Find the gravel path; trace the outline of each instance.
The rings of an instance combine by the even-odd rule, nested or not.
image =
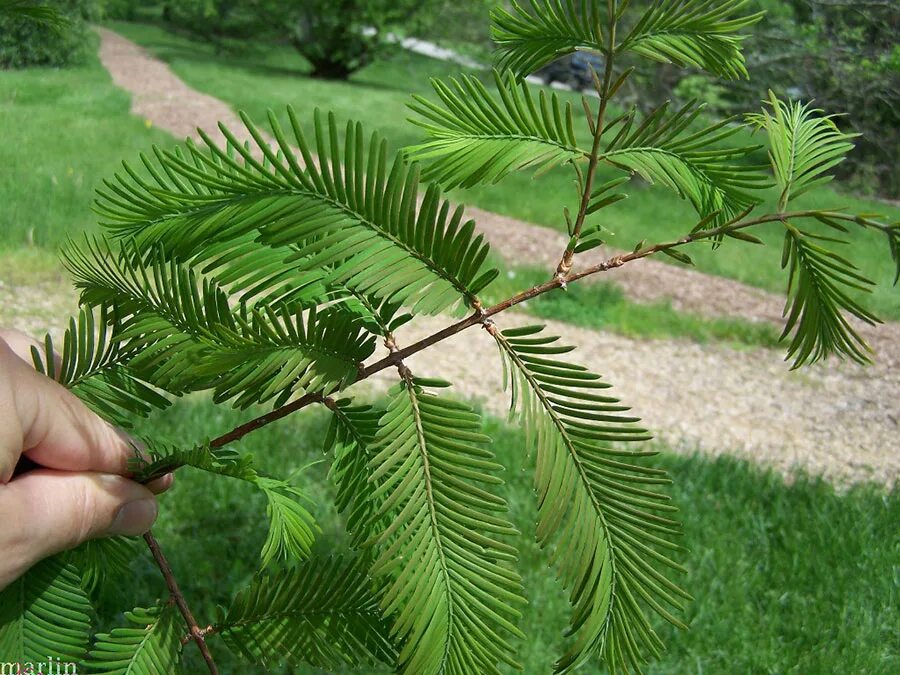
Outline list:
[[[132,113],[169,132],[178,139],[189,137],[199,140],[196,129],[201,128],[216,139],[224,142],[224,138],[217,132],[217,124],[222,121],[242,142],[251,138],[246,132],[242,135],[243,126],[238,117],[225,102],[192,89],[172,72],[168,65],[151,56],[139,46],[116,33],[98,26],[95,30],[101,38],[99,54],[102,63],[110,74],[115,85],[132,95]]]
[[[893,485],[900,476],[900,455],[897,451],[900,415],[896,402],[900,386],[900,364],[881,362],[867,370],[850,364],[829,363],[791,373],[777,351],[761,349],[734,351],[723,346],[701,345],[685,341],[636,340],[552,321],[542,321],[548,331],[579,347],[569,358],[590,367],[615,386],[613,391],[640,416],[656,437],[678,451],[699,451],[713,455],[727,453],[771,466],[789,476],[797,467],[840,484],[871,481]],[[494,342],[485,332],[469,329],[428,352],[413,356],[407,364],[421,376],[440,376],[454,383],[457,392],[480,401],[486,410],[503,416],[508,401],[501,393],[501,366]],[[403,332],[401,347],[442,328],[445,320],[426,320]],[[497,318],[501,328],[540,322],[534,318],[510,313]]]
[[[732,454],[771,466],[789,476],[798,467],[843,485],[867,480],[893,486],[900,475],[898,394],[900,390],[900,324],[890,324],[868,334],[879,353],[877,364],[867,369],[833,362],[796,372],[789,371],[779,352],[760,349],[734,351],[722,346],[676,341],[636,340],[547,321],[549,328],[580,348],[572,357],[602,373],[659,439],[677,450]],[[181,138],[192,133],[195,125],[212,130],[220,119],[236,131],[241,125],[225,103],[191,90],[163,64],[117,34],[100,28],[102,60],[117,84],[133,94],[133,111]],[[677,308],[717,315],[738,315],[766,322],[779,319],[783,301],[777,296],[727,280],[653,261],[642,261],[627,265],[613,277],[631,298],[644,301],[670,299]],[[499,394],[499,362],[491,339],[472,330],[445,342],[441,347],[410,359],[410,366],[421,375],[439,375],[455,382],[458,393],[480,400],[489,412],[501,414],[505,406]],[[59,317],[67,316],[74,305],[71,292],[50,281],[42,287],[14,287],[0,283],[0,325],[12,325],[35,335],[47,329],[59,331]],[[566,241],[558,233],[475,209],[469,210],[484,231],[520,264],[554,264]],[[445,325],[446,319],[426,319],[404,329],[398,339],[406,345]],[[498,322],[503,327],[534,321],[520,314],[507,313]]]
[[[97,28],[101,38],[100,57],[116,85],[132,94],[132,112],[153,122],[157,126],[170,132],[177,138],[197,137],[196,128],[216,132],[218,122],[222,122],[242,141],[250,138],[238,117],[224,102],[191,89],[165,64],[134,43],[109,29]],[[642,260],[610,273],[607,278],[613,278],[630,298],[638,302],[670,301],[676,309],[712,316],[742,316],[753,320],[776,321],[780,319],[783,302],[779,296],[726,279],[652,260]],[[517,264],[555,267],[567,239],[559,232],[468,206],[467,214],[475,220],[488,239],[505,258]],[[600,248],[580,258],[584,264],[614,255],[614,251]]]

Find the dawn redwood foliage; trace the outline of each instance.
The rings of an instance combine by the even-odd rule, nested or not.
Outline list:
[[[526,300],[659,252],[687,264],[690,246],[759,245],[752,228],[773,223],[783,228],[788,294],[785,335],[795,368],[831,355],[866,362],[869,351],[853,323],[877,321],[858,299],[871,283],[834,249],[847,228],[865,228],[885,236],[898,265],[898,226],[831,208],[792,210],[791,201],[819,184],[852,147],[851,139],[815,108],[774,98],[744,121],[768,137],[771,170],[747,162],[752,148],[728,146],[741,120],[705,124],[700,104],[659,108],[646,115],[609,106],[631,72],[615,65],[624,52],[732,78],[746,77],[739,32],[759,18],[742,14],[742,1],[680,0],[654,3],[618,29],[629,2],[534,0],[491,15],[499,59],[491,90],[473,76],[434,82],[436,97],[411,103],[425,139],[394,156],[378,133],[315,111],[309,137],[298,114],[288,109],[285,124],[270,113],[265,130],[243,117],[254,143],[242,144],[226,129],[224,147],[209,139],[171,151],[157,148],[104,183],[96,199],[105,234],[67,247],[62,256],[81,292],[82,309],[69,327],[55,363],[52,342],[34,353],[35,364],[109,420],[125,426],[189,392],[209,391],[217,404],[269,407],[271,411],[210,441],[171,443],[144,437],[151,459],[135,462],[136,478],[145,481],[185,466],[253,484],[266,495],[269,532],[260,554],[260,572],[216,618],[193,616],[155,536],[144,537],[171,591],[168,601],[127,612],[122,627],[91,638],[91,592],[135,554],[129,540],[105,539],[42,562],[0,594],[0,652],[6,660],[39,660],[49,653],[110,673],[171,673],[193,641],[214,673],[214,650],[226,649],[262,668],[286,662],[343,672],[377,662],[410,674],[499,672],[517,666],[518,621],[528,593],[517,570],[516,532],[496,488],[503,480],[476,411],[453,396],[448,382],[416,376],[404,359],[466,329],[471,339],[495,341],[512,412],[527,428],[539,514],[534,533],[571,604],[568,646],[555,665],[559,673],[601,660],[612,672],[636,670],[664,648],[653,627],[658,618],[680,626],[685,601],[678,524],[643,429],[600,377],[567,356],[573,348],[537,326],[503,329],[500,313]],[[514,171],[570,167],[578,190],[560,208],[571,238],[547,281],[491,307],[478,296],[497,274],[476,224],[442,197],[442,189],[495,183]],[[332,419],[325,441],[339,509],[345,514],[352,549],[313,557],[316,505],[293,482],[260,473],[237,443],[243,436],[307,406],[325,406]],[[633,176],[675,191],[697,211],[677,240],[647,244],[594,265],[576,265],[579,254],[601,244],[604,208],[624,198]],[[599,98],[583,98],[587,130],[579,135],[571,106],[526,84],[523,76],[576,49],[598,53],[605,63],[595,82]],[[422,315],[456,314],[456,323],[414,344],[402,345],[402,326]],[[384,401],[355,400],[351,385],[390,368],[397,379]],[[620,169],[622,178],[600,185],[594,179],[600,163]],[[774,186],[779,196],[773,213],[756,213],[764,191]]]

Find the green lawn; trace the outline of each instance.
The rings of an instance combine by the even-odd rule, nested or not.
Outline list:
[[[556,290],[528,301],[519,306],[521,310],[538,317],[556,320],[587,328],[610,331],[634,338],[655,339],[678,338],[700,343],[723,342],[735,348],[750,347],[784,348],[779,339],[780,331],[768,323],[759,323],[737,318],[719,318],[713,319],[675,310],[670,303],[638,303],[627,300],[619,287],[611,282],[571,284],[566,291]],[[483,299],[488,304],[500,302],[519,291],[547,280],[548,272],[531,268],[519,268],[505,271],[485,290]]]
[[[896,615],[898,495],[862,487],[840,496],[823,483],[801,479],[790,485],[745,463],[664,454],[660,461],[673,471],[675,497],[684,508],[690,577],[684,582],[697,599],[690,608],[692,631],[680,635],[662,627],[671,648],[668,657],[650,672],[889,672],[897,670],[900,629]],[[173,139],[128,115],[128,97],[113,86],[95,58],[78,69],[5,72],[0,77],[0,121],[6,141],[0,150],[0,280],[21,283],[58,269],[50,252],[67,237],[93,228],[92,188],[115,171],[119,161],[157,143],[171,144]],[[404,143],[414,140],[414,130],[403,123],[405,97],[413,81],[425,88],[423,74],[444,74],[450,66],[409,56],[369,68],[352,86],[312,82],[301,77],[302,63],[287,51],[275,48],[265,57],[230,58],[219,65],[205,49],[145,27],[128,27],[129,33],[163,52],[188,82],[258,113],[266,106],[291,102],[304,109],[312,99],[375,122]],[[214,605],[227,602],[231,590],[250,579],[265,533],[263,503],[252,489],[197,472],[183,471],[164,505],[157,532],[201,621],[214,619]],[[527,673],[543,673],[559,648],[566,612],[564,600],[529,535],[535,517],[530,472],[520,433],[492,419],[488,423],[500,461],[508,468],[507,498],[522,535],[522,558],[531,604],[523,625],[530,639],[520,647]],[[749,335],[747,325],[716,327],[659,307],[645,310],[626,304],[614,289],[598,285],[532,303],[528,310],[644,336],[662,322],[666,332],[699,340],[718,339],[750,344],[766,343],[771,334]],[[240,448],[256,455],[262,467],[282,477],[320,458],[324,419],[320,413],[290,419],[250,436]],[[194,397],[144,425],[145,431],[182,440],[213,436],[235,425],[236,414]],[[128,576],[106,590],[99,613],[106,624],[132,604],[145,606],[164,591],[153,563],[142,555]],[[307,468],[301,481],[319,505],[314,509],[324,529],[318,552],[338,550],[345,544],[340,519],[330,507],[325,463]],[[505,187],[495,193],[509,200],[506,211],[551,224],[524,211],[542,208],[534,194]],[[633,199],[630,204],[645,204],[648,216],[679,207],[678,202]],[[515,289],[531,284],[531,272],[516,270]],[[191,647],[188,672],[201,672]],[[242,672],[223,655],[223,672]],[[214,639],[213,649],[222,656],[222,645]],[[584,304],[597,309],[585,318]]]
[[[95,56],[85,65],[67,70],[39,69],[6,72],[0,82],[0,119],[17,142],[0,147],[0,198],[4,206],[0,211],[0,280],[7,284],[28,284],[51,278],[65,284],[55,250],[67,238],[96,230],[96,216],[91,210],[94,188],[116,171],[120,162],[150,148],[152,144],[172,145],[173,138],[129,114],[129,96],[115,87]],[[643,305],[627,302],[616,288],[605,284],[594,288],[573,287],[569,294],[556,293],[529,303],[528,310],[537,316],[551,316],[583,326],[616,331],[630,336],[652,338],[680,337],[697,341],[724,340],[737,345],[774,346],[777,336],[772,328],[739,320],[710,321],[676,312],[666,305]],[[547,274],[525,269],[511,277],[504,273],[488,292],[489,300],[499,300],[541,280]],[[394,70],[394,79],[411,79],[404,69],[425,65],[444,67],[439,61],[416,59],[412,61],[396,60],[380,67]],[[317,82],[334,94],[342,87]],[[398,101],[395,91],[385,101]],[[398,115],[402,114],[402,102],[398,103]]]
[[[111,26],[164,60],[191,86],[224,100],[261,121],[269,108],[279,111],[292,104],[303,119],[310,120],[313,107],[334,111],[340,120],[355,118],[381,130],[397,149],[420,139],[418,129],[406,121],[410,114],[406,107],[410,93],[431,94],[428,78],[454,75],[461,67],[414,55],[399,55],[388,62],[377,62],[354,76],[349,84],[319,81],[306,77],[307,65],[292,48],[269,45],[237,55],[215,54],[211,46],[176,36],[152,25],[117,23]],[[576,207],[571,171],[559,170],[543,175],[535,186],[529,173],[515,174],[496,186],[487,186],[453,194],[459,200],[501,213],[558,229],[563,227],[562,206]],[[696,220],[688,204],[666,190],[635,183],[631,198],[603,211],[594,217],[611,231],[610,244],[630,250],[641,238],[651,242],[672,239],[687,232]],[[781,227],[775,224],[754,230],[767,244],[764,248],[731,241],[715,252],[702,243],[689,250],[699,269],[773,291],[783,291],[787,280],[780,269]],[[890,284],[895,273],[884,239],[871,233],[851,232],[852,242],[840,251],[855,260],[878,285],[867,303],[885,318],[900,319],[900,296]],[[900,211],[876,202],[855,198],[826,186],[797,200],[796,207],[844,207],[865,212],[880,212],[893,219],[900,217]],[[598,181],[620,174],[611,168],[600,170]],[[574,101],[577,118],[583,120],[583,113],[573,94],[562,94]],[[757,143],[748,133],[740,140]]]
[[[677,456],[663,451],[659,461],[673,473],[673,497],[682,510],[688,552],[683,559],[691,574],[683,582],[696,599],[687,613],[692,629],[686,633],[660,626],[669,650],[663,661],[650,667],[650,673],[888,673],[899,668],[896,564],[900,550],[895,530],[900,514],[899,495],[861,486],[841,496],[823,482],[801,478],[788,486],[780,478],[736,460]],[[188,469],[180,472],[174,489],[163,498],[163,512],[155,530],[201,623],[214,620],[216,604],[226,604],[232,590],[250,580],[264,536],[264,503],[250,486]],[[526,673],[545,673],[563,643],[561,633],[567,618],[566,602],[531,535],[536,515],[531,479],[532,468],[521,431],[489,418],[486,431],[495,439],[494,450],[507,471],[504,491],[514,522],[523,533],[519,544],[529,603],[522,626],[529,638],[519,646]],[[247,437],[240,449],[252,453],[261,467],[281,477],[321,459],[325,419],[321,411],[308,411]],[[144,427],[156,435],[192,440],[217,435],[235,424],[237,414],[196,399],[179,405]],[[144,554],[134,565],[131,575],[105,596],[100,613],[106,622],[132,603],[144,606],[165,591],[151,562]],[[317,503],[314,512],[324,530],[316,550],[322,554],[343,550],[345,543],[341,521],[330,505],[332,490],[326,479],[327,463],[309,465],[299,480]],[[241,672],[215,637],[211,645],[226,672]],[[187,649],[194,672],[202,672],[191,646]]]
[[[130,97],[114,86],[95,55],[85,65],[69,69],[34,69],[1,72],[0,77],[0,131],[4,140],[0,152],[0,252],[30,246],[52,251],[69,236],[76,236],[95,227],[96,217],[91,210],[94,188],[116,171],[122,159],[135,156],[155,143],[172,144],[171,136],[147,126],[144,121],[129,115]],[[39,268],[56,266],[53,257],[36,255],[28,263]]]

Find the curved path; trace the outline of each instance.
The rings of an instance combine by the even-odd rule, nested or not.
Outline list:
[[[636,340],[548,321],[549,328],[580,348],[572,357],[602,373],[661,440],[674,449],[718,454],[724,452],[771,466],[788,475],[797,467],[844,485],[865,480],[894,485],[900,475],[900,413],[897,402],[900,386],[900,331],[895,323],[866,332],[879,353],[877,364],[867,369],[835,362],[795,372],[789,371],[780,352],[761,349],[736,351],[720,345],[699,345],[688,342]],[[116,84],[132,94],[132,111],[181,138],[192,134],[197,126],[212,130],[219,120],[236,130],[242,126],[226,103],[192,90],[165,65],[134,44],[108,29],[97,29],[102,39],[100,57]],[[728,280],[650,260],[627,265],[614,276],[630,297],[641,300],[671,299],[676,307],[709,314],[738,315],[768,322],[779,319],[783,302],[780,297]],[[491,340],[472,329],[409,361],[418,374],[442,376],[456,383],[457,392],[481,400],[489,412],[502,414],[505,400],[499,391],[499,363]],[[35,333],[60,330],[51,317],[66,316],[73,304],[71,295],[58,286],[42,288],[13,288],[0,286],[0,321]],[[469,210],[490,239],[502,240],[507,251],[512,243],[517,263],[554,264],[566,241],[556,232],[475,209]],[[403,330],[399,337],[405,345],[445,325],[446,319],[427,319]],[[508,313],[498,318],[502,327],[530,322],[526,315]],[[719,305],[710,305],[710,297],[720,297]]]
[[[251,140],[240,119],[225,102],[192,89],[172,72],[168,65],[152,56],[141,47],[114,32],[104,28],[96,28],[101,38],[100,57],[116,85],[132,94],[132,112],[181,139],[188,137],[199,139],[196,128],[217,134],[217,123],[222,122],[242,141]],[[732,281],[652,260],[646,259],[615,270],[615,280],[631,299],[646,302],[669,299],[675,308],[713,316],[739,315],[755,320],[776,321],[780,320],[783,301],[779,296]],[[559,232],[468,206],[467,214],[476,220],[489,241],[503,245],[495,248],[519,264],[554,267],[568,240]],[[586,263],[609,257],[610,252],[601,248],[579,258]]]

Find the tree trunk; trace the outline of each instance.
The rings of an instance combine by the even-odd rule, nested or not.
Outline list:
[[[313,69],[310,74],[311,77],[319,79],[336,80],[346,81],[351,74],[357,70],[345,62],[338,60],[324,58],[322,59],[310,59]]]

